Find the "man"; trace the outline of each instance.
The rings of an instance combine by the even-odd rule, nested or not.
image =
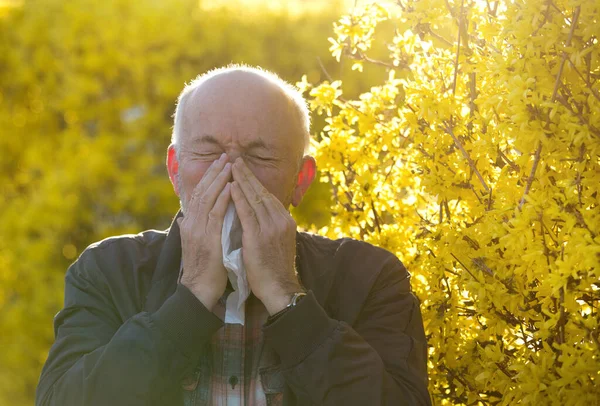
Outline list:
[[[430,403],[427,387],[425,338],[418,303],[410,291],[409,274],[393,254],[351,238],[334,241],[298,231],[287,207],[299,204],[315,176],[315,160],[306,154],[309,134],[309,118],[304,100],[292,87],[273,74],[255,68],[232,66],[203,74],[183,90],[177,105],[172,143],[168,148],[167,169],[182,209],[166,233],[150,230],[139,234],[110,238],[87,248],[66,273],[65,308],[55,316],[55,340],[38,384],[36,404],[41,405],[350,405],[417,405]],[[233,291],[223,264],[221,240],[224,216],[231,201],[242,225],[242,258],[251,294],[245,303],[245,324],[224,324],[225,298]]]

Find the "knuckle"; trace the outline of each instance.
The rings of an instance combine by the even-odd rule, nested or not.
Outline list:
[[[209,200],[206,194],[202,194],[202,195],[198,197],[198,204],[202,206],[205,206],[209,204]]]
[[[213,208],[213,210],[208,211],[208,216],[207,214],[209,224],[216,223],[219,217]]]
[[[192,193],[192,198],[197,197],[203,194],[204,184],[203,186],[202,180],[201,182],[197,184]]]

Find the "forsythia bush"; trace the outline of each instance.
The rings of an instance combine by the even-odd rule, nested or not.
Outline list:
[[[344,98],[344,83],[332,79],[313,86],[305,79],[297,84],[310,94],[312,109],[326,117],[327,124],[314,147],[323,178],[330,182],[336,195],[331,226],[322,230],[331,236],[351,235],[395,251],[413,273],[413,287],[421,300],[429,344],[430,387],[434,404],[596,405],[600,398],[600,265],[600,3],[592,0],[540,0],[490,1],[450,0],[420,1],[400,0],[389,6],[373,5],[358,9],[335,24],[331,53],[339,60],[352,60],[356,70],[387,69],[389,78],[357,98]],[[372,44],[387,42],[389,58],[376,60],[369,54]],[[395,27],[393,38],[377,38],[378,28],[386,25]]]
[[[339,9],[335,2],[301,15],[264,10],[255,1],[253,10],[217,7],[212,0],[208,9],[196,0],[80,0],[0,1],[0,405],[30,405],[43,363],[53,340],[52,317],[62,307],[65,269],[88,244],[111,235],[153,228],[167,228],[179,205],[170,185],[164,165],[176,99],[184,84],[201,72],[236,61],[260,65],[294,81],[304,73],[318,81],[321,70],[317,56],[329,70],[338,65],[329,54],[326,40]]]

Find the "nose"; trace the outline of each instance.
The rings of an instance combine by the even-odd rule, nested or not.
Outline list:
[[[227,156],[227,162],[231,163],[232,165],[236,160],[237,158],[241,156],[241,155],[238,150],[237,152],[235,149],[227,149],[225,152]]]
[[[236,152],[227,152],[227,162],[231,163],[233,165],[235,162],[240,156],[240,154]],[[233,182],[233,172],[231,172],[230,179],[229,177],[228,182]]]

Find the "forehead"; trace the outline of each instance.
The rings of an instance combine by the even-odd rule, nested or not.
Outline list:
[[[270,150],[275,151],[281,149],[282,145],[277,143],[278,138],[272,139],[275,137],[264,136],[262,132],[256,131],[248,131],[244,130],[243,132],[223,131],[217,126],[212,128],[209,126],[202,126],[200,130],[189,134],[186,138],[184,144],[189,148],[195,149],[215,147],[222,148],[230,146],[234,146],[244,150]]]
[[[237,144],[242,147],[249,146],[283,150],[297,148],[303,144],[302,126],[298,111],[282,90],[270,83],[242,80],[219,78],[219,81],[211,80],[201,85],[189,94],[184,106],[182,143],[193,145],[216,143],[224,145]]]

